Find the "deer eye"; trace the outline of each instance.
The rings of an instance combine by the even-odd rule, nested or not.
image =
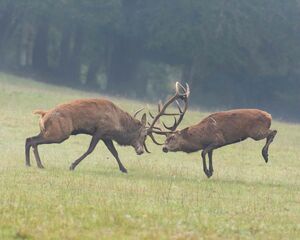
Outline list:
[[[175,136],[173,135],[169,137],[169,141],[173,141],[175,138]]]

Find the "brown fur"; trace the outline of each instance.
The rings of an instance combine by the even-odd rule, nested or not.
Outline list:
[[[267,163],[268,159],[268,149],[269,145],[273,140],[277,132],[276,130],[270,130],[272,118],[270,114],[261,110],[255,109],[238,109],[215,113],[210,115],[197,124],[176,132],[167,137],[163,149],[165,152],[170,151],[183,151],[188,153],[203,150],[202,154],[204,171],[209,178],[213,174],[212,160],[212,151],[220,147],[242,141],[250,137],[255,140],[259,140],[267,138],[267,142],[262,152],[264,158]],[[209,153],[210,163],[210,170],[207,170],[206,166],[205,157],[206,153]]]
[[[92,151],[99,140],[103,140],[107,146],[119,163],[120,170],[126,172],[126,170],[120,162],[115,149],[111,141],[113,140],[117,142],[121,145],[129,145],[133,146],[138,154],[142,154],[144,150],[143,146],[147,133],[145,125],[146,123],[145,114],[142,122],[134,118],[124,111],[119,108],[109,100],[103,99],[80,99],[64,104],[59,105],[49,111],[37,110],[33,113],[41,115],[40,124],[41,133],[37,137],[28,138],[26,141],[26,162],[28,166],[30,163],[29,156],[29,149],[32,145],[35,150],[39,144],[60,143],[69,138],[70,135],[85,134],[93,136],[91,144],[89,149],[87,155]],[[71,167],[72,171],[82,159],[74,162]],[[37,162],[42,168],[39,158],[37,153]]]

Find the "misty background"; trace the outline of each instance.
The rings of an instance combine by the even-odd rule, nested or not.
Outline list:
[[[250,108],[260,108],[270,111],[274,117],[295,121],[300,121],[300,0],[133,0],[0,0],[0,70],[34,78],[39,81],[96,91],[102,93],[146,100],[156,101],[174,90],[174,81],[188,82],[191,88],[191,102],[194,107],[201,107],[209,109]]]

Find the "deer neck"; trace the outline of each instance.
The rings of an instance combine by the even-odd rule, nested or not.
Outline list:
[[[123,145],[132,145],[136,139],[139,135],[139,131],[141,126],[139,121],[135,119],[127,113],[124,112],[121,117],[120,120],[120,127],[116,133],[115,134],[114,139],[118,144]]]
[[[181,130],[181,135],[182,137],[180,143],[180,147],[184,152],[189,153],[195,152],[202,149],[202,147],[198,140],[196,135],[188,128]]]

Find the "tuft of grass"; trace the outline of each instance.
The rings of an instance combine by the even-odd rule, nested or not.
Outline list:
[[[159,147],[147,142],[153,153],[136,156],[133,149],[129,147],[117,147],[122,161],[130,172],[126,175],[119,172],[116,162],[101,142],[94,152],[82,162],[73,173],[68,170],[69,164],[87,149],[90,140],[89,136],[76,136],[59,145],[45,145],[40,147],[40,154],[46,169],[40,171],[37,167],[25,168],[24,145],[25,138],[39,133],[38,117],[32,115],[32,111],[37,108],[48,109],[58,104],[75,98],[98,97],[99,95],[44,84],[0,73],[0,197],[0,239],[296,239],[300,237],[300,125],[274,121],[272,128],[279,131],[270,148],[270,162],[265,164],[261,155],[261,149],[264,143],[251,140],[219,149],[214,154],[215,175],[208,181],[202,171],[200,153],[191,154],[177,153],[164,154]],[[119,106],[131,113],[146,104],[119,98],[109,98]],[[199,111],[187,112],[182,127],[199,122],[207,113]]]

